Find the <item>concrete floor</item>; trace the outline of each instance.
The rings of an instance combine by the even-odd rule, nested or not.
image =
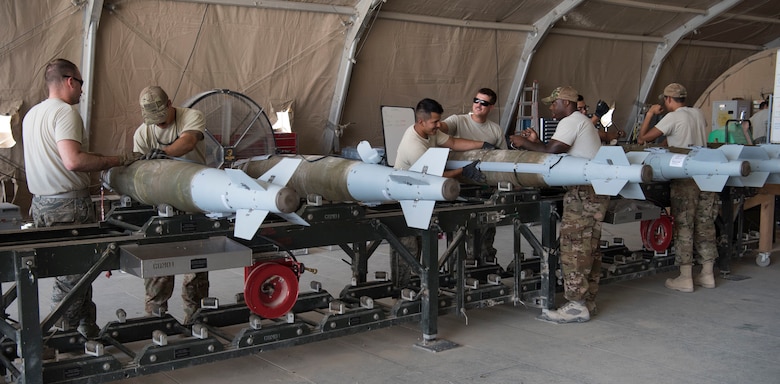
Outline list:
[[[693,293],[680,293],[663,288],[663,280],[676,274],[669,273],[602,286],[598,299],[599,314],[588,323],[557,325],[536,320],[539,309],[508,305],[467,311],[466,317],[449,315],[439,317],[439,338],[459,344],[457,348],[435,353],[413,346],[422,339],[419,324],[410,323],[315,343],[258,353],[254,355],[126,380],[122,383],[309,383],[600,383],[780,383],[780,266],[776,263],[764,268],[756,266],[754,257],[746,257],[733,261],[731,277],[747,277],[741,280],[717,278],[717,289],[698,289]],[[116,271],[111,278],[100,277],[94,284],[100,326],[112,319],[117,306],[125,309],[129,317],[142,316],[142,280]],[[320,269],[317,275],[305,274],[300,285],[305,288],[313,278],[321,283],[334,297],[349,280],[350,274],[343,251],[317,248],[298,258],[309,266]],[[234,303],[234,294],[242,290],[243,270],[211,271],[211,294],[227,303]],[[617,226],[605,225],[603,238],[623,237],[630,249],[640,249],[638,223]],[[511,227],[499,227],[496,243],[501,263],[504,267],[511,257]],[[382,245],[369,266],[374,270],[386,270],[387,245]],[[169,308],[175,317],[182,319],[180,293],[178,285]],[[41,290],[42,308],[46,307],[50,285],[43,281]]]

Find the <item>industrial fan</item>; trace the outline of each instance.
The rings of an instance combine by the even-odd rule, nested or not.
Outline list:
[[[251,99],[243,94],[225,89],[215,89],[195,95],[184,103],[185,107],[197,109],[203,112],[206,122],[206,165],[217,168],[230,168],[236,160],[276,153],[276,147],[272,126],[263,108]]]
[[[215,89],[194,96],[184,103],[185,107],[197,109],[203,112],[206,122],[206,165],[217,168],[231,168],[237,160],[248,159],[257,156],[276,154],[276,147],[272,126],[263,108],[251,99],[240,93],[224,89]],[[295,261],[294,257],[282,257],[256,261],[252,266],[246,267],[244,286],[244,299],[251,311],[265,318],[276,318],[291,310],[298,297],[298,279],[304,270],[303,265]]]

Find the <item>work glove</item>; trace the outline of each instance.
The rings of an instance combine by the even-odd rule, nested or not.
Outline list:
[[[483,142],[482,149],[490,150],[497,149],[495,148],[497,147],[492,144],[487,142]]]
[[[167,154],[161,149],[155,148],[141,157],[142,160],[162,159],[167,158]]]
[[[484,175],[477,167],[480,162],[477,160],[462,168],[462,176],[465,178],[477,183],[486,183],[486,178]]]
[[[118,156],[119,160],[121,166],[127,166],[133,163],[138,160],[142,157],[142,155],[138,153],[134,153],[130,153],[122,154]]]
[[[610,109],[607,103],[600,99],[597,103],[596,107],[595,114],[599,119],[606,114],[609,110]]]

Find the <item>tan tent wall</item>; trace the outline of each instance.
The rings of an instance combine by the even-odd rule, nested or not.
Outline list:
[[[380,109],[382,105],[415,107],[419,100],[428,97],[439,101],[444,108],[444,116],[470,111],[472,98],[479,88],[486,87],[494,89],[499,94],[499,102],[489,118],[499,122],[501,111],[499,107],[505,100],[522,46],[518,44],[525,41],[525,33],[451,27],[410,22],[377,20],[358,58],[352,77],[342,121],[355,123],[347,128],[342,139],[342,146],[353,146],[362,140],[369,140],[373,146],[383,146],[383,141]]]
[[[294,129],[299,132],[299,148],[305,152],[314,152],[318,145],[320,133],[325,126],[339,61],[337,56],[344,44],[344,28],[339,17],[329,14],[241,7],[153,1],[122,3],[121,8],[103,16],[97,50],[96,101],[94,123],[101,130],[95,133],[97,143],[125,143],[110,149],[120,151],[131,147],[132,133],[141,121],[137,98],[141,88],[155,83],[165,88],[176,105],[201,92],[216,88],[223,88],[243,93],[267,109],[281,101],[293,100],[296,112]]]
[[[8,149],[0,149],[0,179],[6,179],[6,197],[15,204],[20,205],[25,213],[29,206],[30,200],[23,168],[24,164],[21,135],[21,123],[24,116],[31,107],[47,97],[43,79],[43,71],[48,61],[57,57],[64,57],[79,64],[81,57],[83,13],[80,8],[67,1],[50,0],[46,1],[0,1],[0,71],[2,82],[0,90],[0,113],[7,114],[18,113],[18,117],[12,120],[12,130],[17,143],[15,147]],[[12,180],[16,180],[19,194],[14,194]]]
[[[116,154],[132,150],[132,134],[140,122],[139,91],[147,85],[158,84],[165,88],[176,106],[195,94],[214,88],[225,88],[244,93],[265,108],[283,101],[293,100],[296,112],[294,129],[299,133],[299,147],[302,152],[315,153],[327,120],[341,51],[344,45],[343,17],[331,14],[159,1],[120,2],[111,12],[103,12],[99,29],[96,50],[90,149],[104,154]],[[2,72],[14,76],[4,76],[5,86],[0,94],[0,106],[6,109],[16,101],[21,100],[20,116],[46,97],[41,71],[52,58],[63,57],[81,65],[84,11],[67,1],[36,2],[6,2],[1,18],[5,38],[0,51]],[[21,139],[21,118],[13,129],[18,143],[13,149],[0,149],[0,154],[10,161],[2,161],[2,172],[23,181],[23,146]],[[29,206],[29,194],[21,184],[18,203],[25,211]]]
[[[600,98],[610,104],[615,103],[616,107],[614,121],[628,132],[632,127],[622,127],[623,122],[627,120],[633,104],[637,100],[643,76],[654,52],[655,44],[636,42],[587,38],[556,35],[550,35],[535,56],[528,75],[528,81],[538,80],[540,84],[540,98],[549,95],[556,86],[572,85],[583,95],[591,113],[595,112],[596,103]],[[540,116],[550,118],[551,114],[547,106],[541,105]]]
[[[225,88],[244,93],[268,110],[279,103],[294,100],[294,129],[299,135],[299,150],[305,153],[319,153],[326,126],[351,18],[342,12],[270,9],[251,5],[237,6],[166,0],[140,0],[136,1],[106,1],[97,34],[93,88],[90,149],[110,155],[130,150],[132,133],[140,121],[137,92],[148,84],[159,84],[169,92],[176,104],[210,88]],[[486,86],[497,90],[500,99],[490,119],[500,121],[527,37],[527,32],[468,26],[468,17],[481,17],[483,22],[530,26],[557,4],[539,0],[518,3],[502,2],[491,8],[460,0],[446,7],[432,1],[397,0],[384,5],[385,10],[466,22],[457,26],[378,17],[369,25],[359,47],[340,124],[353,123],[344,133],[342,147],[367,139],[374,145],[383,145],[380,105],[414,106],[422,97],[433,97],[444,105],[446,114],[467,112],[475,89]],[[617,23],[601,21],[603,17],[614,21],[615,15],[602,9],[619,5],[585,2],[560,21],[536,48],[525,83],[540,80],[543,96],[559,84],[576,85],[593,109],[598,98],[617,102],[617,123],[627,119],[656,48],[655,42],[612,39],[609,34],[622,32]],[[56,0],[11,0],[0,3],[0,79],[0,112],[11,112],[18,107],[21,118],[30,107],[46,97],[41,71],[50,59],[62,56],[81,65],[85,3]],[[706,91],[709,81],[750,54],[751,50],[681,45],[675,48],[662,66],[647,99],[651,102],[667,82],[678,81],[688,85],[692,96]],[[20,117],[14,127],[18,145],[12,149],[0,149],[0,171],[23,180],[23,173],[15,169],[23,165]],[[675,26],[658,23],[666,13],[651,12],[636,22],[640,36],[669,33]],[[291,2],[345,6],[355,6],[355,0]],[[572,36],[577,28],[589,28],[606,36]],[[628,23],[634,11],[625,11],[619,22]],[[542,116],[549,113],[541,106]]]

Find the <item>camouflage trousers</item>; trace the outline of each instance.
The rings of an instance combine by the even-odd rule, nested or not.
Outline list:
[[[678,265],[692,265],[694,257],[694,247],[698,254],[700,261],[713,261],[717,256],[716,232],[714,221],[718,214],[719,208],[719,200],[717,192],[701,192],[693,179],[679,179],[671,181],[671,212],[674,219],[674,242],[675,258]]]
[[[94,210],[91,198],[87,197],[81,198],[49,198],[36,196],[32,198],[31,214],[35,227],[47,227],[80,224],[94,222]],[[83,323],[96,324],[96,307],[92,299],[92,289],[91,284],[84,294],[74,297],[72,303],[66,310],[64,316],[70,326],[75,326]],[[55,277],[52,294],[52,311],[71,292],[83,275],[76,274]]]
[[[578,186],[569,188],[564,196],[562,221],[560,233],[560,258],[563,276],[565,298],[570,301],[595,300],[601,274],[601,259],[600,244],[602,224],[608,207],[609,196],[596,195],[591,186]]]
[[[190,323],[193,315],[200,307],[201,299],[208,297],[209,285],[208,276],[208,272],[200,272],[198,273],[190,273],[184,274],[182,284],[182,293],[183,309],[185,314],[184,323],[186,324]],[[161,309],[166,312],[168,311],[168,299],[170,299],[173,293],[175,280],[175,276],[158,276],[160,277],[146,278],[144,282],[145,290],[145,312],[150,315],[157,309]]]
[[[390,252],[390,258],[391,278],[396,288],[403,288],[409,285],[412,273],[412,268],[392,246]],[[403,246],[414,256],[416,260],[420,260],[421,242],[421,238],[418,236],[407,236],[401,237],[399,239]]]

